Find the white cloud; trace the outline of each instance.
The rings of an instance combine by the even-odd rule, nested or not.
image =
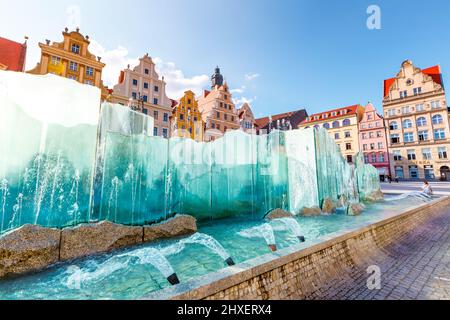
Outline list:
[[[120,71],[125,69],[129,63],[133,67],[139,63],[139,59],[129,57],[129,50],[122,46],[118,46],[116,49],[110,50],[105,49],[103,46],[94,40],[91,40],[90,44],[89,49],[91,53],[102,58],[102,63],[103,61],[106,65],[103,71],[102,77],[104,84],[112,88],[116,84],[117,84],[120,73]]]
[[[247,73],[249,74],[245,74],[245,79],[246,81],[250,81],[254,80],[260,76],[260,74],[256,73]]]
[[[252,98],[242,97],[238,98],[234,98],[233,101],[237,108],[238,108],[244,104],[245,103],[251,104],[256,100],[256,96]]]
[[[245,93],[244,92],[246,88],[245,86],[241,86],[240,88],[230,90],[231,93],[234,94],[236,93],[239,94]]]
[[[171,62],[164,62],[161,58],[157,57],[153,59],[156,65],[156,70],[159,75],[165,77],[165,81],[167,84],[167,95],[172,98],[175,99],[181,98],[186,90],[191,90],[198,96],[200,96],[204,87],[208,85],[209,81],[209,77],[205,74],[201,75],[197,75],[192,77],[186,77],[183,72],[183,71],[178,68],[175,63]]]
[[[200,95],[202,94],[202,89],[209,83],[209,77],[206,75],[198,75],[191,77],[186,77],[183,72],[172,62],[166,62],[157,56],[153,60],[156,66],[156,70],[160,77],[164,76],[167,85],[166,92],[169,98],[178,99],[183,96],[184,92],[191,89],[195,94]],[[90,51],[95,55],[102,57],[102,60],[106,65],[103,72],[103,78],[105,85],[107,85],[111,88],[116,84],[121,70],[124,70],[129,63],[132,68],[139,64],[139,58],[134,58],[129,56],[129,51],[125,47],[120,46],[112,50],[107,50],[97,42],[92,39],[90,47]]]

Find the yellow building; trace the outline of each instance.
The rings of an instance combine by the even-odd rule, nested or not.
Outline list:
[[[50,40],[46,40],[46,44],[38,43],[41,50],[41,57],[40,61],[34,69],[28,71],[28,73],[40,75],[51,73],[60,76],[75,80],[81,83],[95,86],[102,89],[102,95],[107,93],[102,83],[102,71],[106,64],[101,62],[101,58],[94,55],[89,52],[88,47],[90,43],[88,36],[83,36],[78,30],[69,32],[67,27],[63,33],[64,41],[51,43]]]
[[[183,137],[190,138],[201,143],[203,140],[204,123],[201,114],[198,108],[198,103],[195,98],[195,94],[190,90],[185,92],[184,96],[180,99],[178,104],[173,108],[171,119],[171,137]]]
[[[328,130],[329,134],[334,138],[336,143],[339,147],[344,158],[350,163],[354,163],[355,156],[360,150],[359,145],[359,131],[358,125],[364,114],[364,108],[360,105],[353,105],[316,114],[309,116],[297,127],[306,129],[312,127],[317,128],[322,127]]]

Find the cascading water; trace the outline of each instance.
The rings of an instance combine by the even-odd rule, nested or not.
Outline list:
[[[406,198],[411,197],[419,199],[425,202],[428,202],[432,200],[432,197],[422,192],[418,191],[412,191],[414,192],[410,192],[406,193],[396,196],[384,199],[386,200],[384,201],[395,201]]]

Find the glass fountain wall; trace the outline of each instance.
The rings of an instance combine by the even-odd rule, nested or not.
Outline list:
[[[89,222],[105,220],[128,225],[140,225],[164,220],[178,213],[185,213],[204,219],[243,215],[249,218],[262,218],[270,209],[281,208],[297,213],[304,207],[320,206],[324,198],[338,199],[342,195],[353,202],[379,188],[376,169],[363,163],[360,156],[355,166],[348,165],[325,129],[274,131],[267,135],[250,135],[240,131],[231,131],[215,141],[206,143],[182,138],[165,138],[153,136],[153,119],[123,106],[105,103],[99,108],[100,90],[55,76],[36,76],[0,71],[0,197],[1,233],[28,223],[59,228]]]

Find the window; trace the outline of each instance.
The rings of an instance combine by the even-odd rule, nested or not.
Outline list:
[[[419,141],[424,141],[428,140],[428,130],[421,130],[423,131],[418,131],[418,137]]]
[[[400,143],[399,134],[391,134],[390,137],[391,143],[395,144],[396,143]]]
[[[380,152],[379,154],[378,161],[380,162],[384,162],[385,161],[385,157],[383,152]]]
[[[52,56],[52,62],[51,60],[52,65],[59,65],[61,62],[61,58],[54,56]]]
[[[224,95],[224,100],[227,100],[228,98],[228,96],[226,95]]]
[[[419,112],[423,111],[424,109],[424,108],[423,104],[416,104],[415,107],[416,111]]]
[[[383,143],[382,142],[378,142],[378,149],[383,149]]]
[[[444,129],[435,129],[434,132],[434,139],[436,140],[440,140],[445,139],[445,133]]]
[[[168,138],[168,132],[167,128],[163,128],[162,133],[164,138]]]
[[[148,115],[148,109],[144,108],[143,111],[144,114],[147,115]]]
[[[423,160],[430,160],[432,157],[431,153],[431,149],[427,148],[423,148],[425,149],[422,149],[422,154]]]
[[[438,153],[439,159],[447,159],[447,152],[446,147],[439,147],[438,149]]]
[[[364,154],[364,161],[367,165],[369,162],[369,158],[367,154]]]
[[[404,177],[404,173],[403,168],[402,166],[395,166],[395,175],[401,179],[405,178]]]
[[[168,122],[168,113],[164,113],[163,116],[163,122]]]
[[[180,120],[184,120],[184,114],[180,114]]]
[[[411,128],[412,126],[412,121],[408,119],[407,119],[403,121],[403,127],[404,129]]]
[[[392,130],[396,130],[398,129],[398,125],[396,121],[394,121],[390,122],[390,124],[389,129]]]
[[[403,114],[406,114],[410,112],[410,110],[409,106],[405,106],[401,108]]]
[[[361,128],[364,129],[366,128],[366,125],[365,124],[361,124]]]
[[[91,67],[87,66],[86,69],[86,75],[89,76],[93,76],[94,74],[94,69]]]
[[[220,112],[216,112],[216,118],[219,119],[220,119]]]
[[[158,111],[156,110],[154,110],[153,115],[154,119],[157,120],[158,118]],[[182,119],[182,115],[180,115],[180,119]]]
[[[212,123],[211,126],[212,129],[215,129],[216,125],[215,127],[215,123]]]
[[[363,149],[365,152],[368,148],[367,149],[367,144],[365,144],[363,145]]]
[[[440,108],[440,101],[438,100],[436,101],[431,101],[431,107],[432,109],[436,109]]]
[[[409,172],[410,178],[414,179],[418,178],[418,169],[416,165],[413,165],[409,166]]]
[[[154,127],[153,131],[153,135],[156,136],[158,136],[158,128],[156,127]]]
[[[149,84],[146,82],[144,82],[144,89],[148,89],[149,88]]]
[[[77,81],[78,80],[77,76],[71,75],[69,75],[68,78],[69,79]]]
[[[389,109],[387,112],[388,116],[395,116],[395,109]]]
[[[343,126],[348,126],[352,123],[350,123],[350,119],[346,119],[344,120],[343,121]]]
[[[419,127],[428,125],[427,124],[427,122],[425,117],[419,117],[416,122],[417,122],[417,126]]]
[[[137,93],[136,92],[132,92],[132,97],[135,101],[137,98]]]
[[[339,133],[336,132],[335,135],[334,135],[336,140],[339,139],[340,139],[340,137]]]
[[[143,102],[147,102],[148,100],[148,96],[147,95],[143,95],[142,100],[143,98]]]
[[[188,99],[187,102],[189,104],[191,104],[192,100],[191,102],[191,99]]]
[[[154,98],[153,100],[153,104],[156,105],[158,105],[158,98]]]
[[[407,150],[407,156],[408,160],[416,160],[416,157],[415,150],[413,149],[409,150]]]
[[[328,129],[330,128],[330,125],[328,123],[324,123],[323,126],[323,128]]]
[[[144,71],[144,72],[147,76],[149,73],[149,69],[146,68]]]
[[[435,179],[435,177],[433,167],[432,165],[425,165],[424,167],[424,171],[425,179]]]
[[[381,131],[377,131],[377,137],[380,138],[382,137],[382,132]]]
[[[416,87],[418,88],[414,88],[413,91],[413,92],[415,96],[421,93],[421,87]]]
[[[437,114],[433,116],[432,119],[432,123],[435,124],[441,124],[443,123],[443,119],[441,115],[439,114]]]
[[[373,150],[375,149],[375,144],[374,143],[370,143],[370,149]]]
[[[233,121],[234,123],[234,119],[235,119],[233,115],[231,118],[232,123]]]
[[[159,92],[159,87],[158,86],[154,86],[154,90],[155,92]]]
[[[414,142],[414,136],[412,132],[405,132],[404,135],[404,142],[406,143],[410,142]]]
[[[374,133],[373,132],[369,132],[369,138],[373,138],[374,137]]]
[[[335,128],[339,128],[340,126],[339,121],[335,121],[332,123],[332,127]]]
[[[353,157],[350,155],[348,155],[346,156],[347,160],[348,163],[352,163],[353,161]]]
[[[363,140],[367,139],[367,134],[366,133],[362,133],[362,138]]]
[[[400,91],[400,98],[406,98],[407,96],[407,92],[405,89],[404,91]]]
[[[371,114],[367,114],[367,118],[368,120],[372,120],[372,118],[373,118]]]
[[[348,131],[346,131],[345,134],[345,138],[350,138],[351,137],[351,133]]]
[[[224,120],[227,120],[227,114],[224,114]]]
[[[351,150],[352,148],[351,143],[346,143],[346,150]]]
[[[371,156],[372,163],[376,163],[377,162],[377,158],[375,153],[372,153]]]
[[[135,86],[139,85],[138,84],[138,80],[137,79],[133,79],[132,81],[132,85]]]
[[[72,53],[79,54],[80,54],[80,46],[77,44],[72,44],[71,49]]]
[[[94,84],[92,80],[85,80],[84,83],[88,85],[92,85],[93,87]]]
[[[394,149],[393,154],[394,161],[400,161],[402,160],[402,156],[401,155],[400,150],[395,150]]]
[[[70,62],[70,66],[69,67],[71,71],[78,71],[78,63],[74,62]]]

